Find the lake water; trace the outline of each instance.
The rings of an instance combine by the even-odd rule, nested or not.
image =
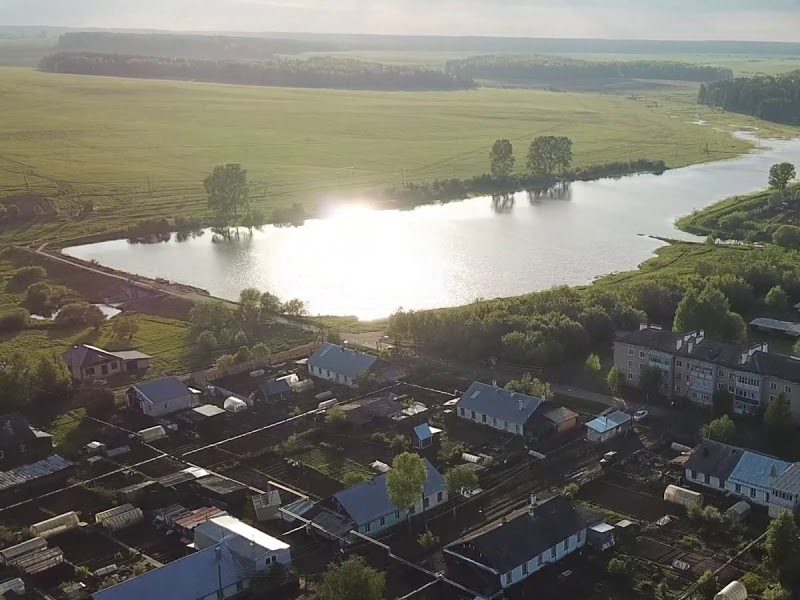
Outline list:
[[[299,298],[307,302],[311,314],[356,315],[363,319],[386,317],[400,307],[418,309],[459,305],[481,298],[513,296],[562,284],[585,284],[602,274],[634,269],[663,243],[647,236],[696,239],[673,228],[674,219],[727,197],[765,188],[770,165],[784,161],[800,164],[800,140],[761,142],[765,149],[734,159],[668,171],[661,176],[649,175],[575,183],[560,197],[531,198],[527,193],[518,193],[508,202],[495,202],[490,196],[402,211],[384,211],[350,205],[327,218],[307,221],[303,227],[267,227],[228,241],[208,233],[188,240],[136,245],[120,240],[67,248],[68,255],[148,277],[161,277],[206,289],[215,296],[236,299],[241,289],[254,287],[274,293],[282,299]]]

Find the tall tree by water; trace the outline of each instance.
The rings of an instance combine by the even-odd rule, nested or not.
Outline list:
[[[515,162],[515,158],[513,155],[513,144],[507,139],[498,139],[494,144],[490,153],[491,169],[491,174],[497,177],[507,176],[512,173]]]
[[[228,164],[215,166],[213,173],[204,180],[204,186],[208,196],[208,206],[224,224],[230,223],[231,219],[236,220],[240,212],[244,213],[249,203],[249,190],[247,172],[240,164]]]
[[[571,138],[560,136],[538,136],[531,143],[528,152],[527,167],[530,172],[536,174],[553,174],[565,171],[573,162],[572,143]]]
[[[773,164],[769,172],[769,186],[784,193],[790,181],[792,181],[796,176],[796,170],[794,165],[787,162]]]

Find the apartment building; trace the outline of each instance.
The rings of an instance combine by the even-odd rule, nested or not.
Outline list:
[[[783,392],[788,396],[795,421],[800,422],[800,358],[769,352],[766,342],[749,348],[708,339],[703,330],[688,333],[666,331],[654,326],[642,326],[639,331],[620,336],[614,343],[614,363],[625,375],[629,385],[639,385],[639,380],[646,367],[654,367],[662,372],[660,392],[669,399],[686,398],[699,406],[711,406],[715,392],[725,390],[734,396],[734,411],[738,414],[754,414]]]

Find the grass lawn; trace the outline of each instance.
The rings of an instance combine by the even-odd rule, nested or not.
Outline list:
[[[328,476],[341,482],[344,482],[345,477],[350,473],[362,476],[366,479],[370,479],[374,474],[371,470],[360,464],[344,457],[335,452],[321,449],[307,449],[290,456],[292,458]]]
[[[486,89],[459,92],[389,93],[255,87],[49,74],[26,69],[0,68],[0,136],[4,141],[0,154],[0,183],[9,192],[38,191],[55,198],[61,214],[53,221],[4,232],[4,241],[26,242],[69,238],[84,234],[125,228],[131,221],[156,216],[203,215],[206,201],[201,182],[217,163],[240,162],[248,169],[257,189],[256,202],[266,209],[300,201],[312,210],[339,199],[355,197],[409,181],[480,174],[488,170],[487,152],[495,139],[507,137],[516,143],[518,169],[524,169],[524,149],[534,136],[555,133],[573,138],[576,165],[645,157],[664,160],[672,167],[730,157],[748,149],[747,144],[729,137],[730,128],[757,124],[753,119],[696,105],[696,88],[676,86],[631,96],[520,90]],[[757,122],[766,135],[789,135],[797,130]],[[86,218],[76,219],[79,202],[92,198],[96,211]],[[708,122],[702,126],[691,124],[698,116]]]
[[[47,430],[53,437],[53,443],[57,451],[62,453],[71,454],[75,452],[82,446],[92,441],[91,436],[91,431],[86,431],[83,435],[85,428],[86,412],[84,408],[77,408],[59,416],[48,426]]]

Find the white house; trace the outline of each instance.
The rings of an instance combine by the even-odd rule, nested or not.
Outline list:
[[[292,563],[289,545],[229,515],[212,518],[194,528],[194,546],[200,550],[224,543],[236,557],[240,559],[247,570],[261,572],[278,562],[289,568]]]
[[[457,415],[461,418],[506,432],[522,435],[526,434],[526,425],[540,406],[544,403],[544,399],[506,390],[495,385],[490,385],[475,381],[456,404]]]
[[[595,443],[603,443],[631,429],[633,425],[632,417],[628,414],[620,411],[615,411],[606,415],[600,416],[587,423],[587,433],[586,437],[587,441]]]
[[[562,496],[557,496],[538,505],[534,497],[530,506],[509,516],[489,529],[448,546],[443,550],[448,576],[487,597],[518,583],[550,564],[557,562],[586,545],[587,525],[577,511]]]
[[[377,357],[340,346],[324,342],[309,358],[307,364],[310,376],[353,387],[355,386],[357,377],[371,369],[378,359]]]
[[[342,491],[334,495],[330,501],[335,512],[346,517],[350,522],[350,528],[365,534],[374,535],[398,523],[403,522],[409,517],[409,511],[412,515],[426,511],[446,502],[448,497],[444,478],[427,459],[423,459],[428,475],[419,501],[410,509],[396,507],[389,499],[385,473],[372,480]]]
[[[129,408],[151,416],[156,417],[196,407],[199,403],[197,396],[185,384],[175,377],[168,377],[135,385],[128,389],[127,394]]]
[[[728,492],[741,498],[752,504],[756,504],[768,507],[769,514],[773,517],[784,511],[797,512],[800,505],[800,465],[783,461],[777,458],[711,440],[704,439],[694,450],[684,465],[685,472],[684,477],[687,482],[720,492]]]
[[[142,371],[149,368],[151,356],[133,350],[123,351],[107,351],[97,347],[81,344],[71,348],[61,355],[69,370],[72,378],[79,381],[111,376],[123,373]]]

